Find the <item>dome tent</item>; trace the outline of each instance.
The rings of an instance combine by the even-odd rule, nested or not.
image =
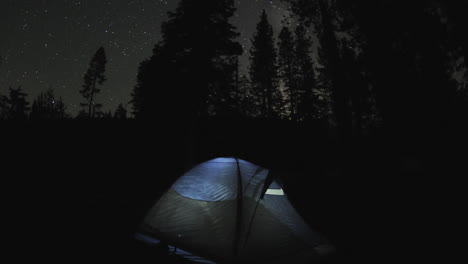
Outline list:
[[[313,257],[329,251],[332,247],[316,232],[310,228],[292,206],[278,181],[269,170],[245,161],[234,158],[219,158],[197,165],[179,178],[148,212],[136,237],[147,242],[165,241],[177,253],[188,256],[194,261],[209,263],[305,263]]]

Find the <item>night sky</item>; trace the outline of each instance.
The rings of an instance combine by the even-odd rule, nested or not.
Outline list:
[[[67,105],[67,112],[75,115],[81,108],[82,97],[79,93],[88,64],[96,50],[101,46],[105,47],[108,59],[106,75],[108,80],[102,88],[97,100],[104,105],[103,111],[114,110],[119,103],[126,105],[130,99],[131,90],[135,86],[137,70],[140,62],[151,55],[154,44],[158,42],[160,37],[159,31],[161,23],[167,19],[167,11],[175,9],[179,0],[116,0],[112,1],[80,0],[1,0],[0,5],[0,55],[3,60],[0,70],[0,94],[7,94],[9,87],[21,86],[29,95],[27,99],[31,102],[41,92],[50,87],[54,88],[56,95],[61,96]],[[238,12],[233,21],[242,35],[239,40],[247,52],[250,47],[250,38],[254,32],[261,10],[266,9],[270,16],[270,21],[278,34],[285,11],[284,5],[278,0],[271,1],[263,0],[239,0],[237,4]],[[242,61],[245,67],[247,54],[244,54]]]

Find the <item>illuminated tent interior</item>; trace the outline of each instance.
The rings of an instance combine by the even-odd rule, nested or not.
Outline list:
[[[176,181],[172,186],[156,203],[149,211],[142,223],[141,229],[134,237],[152,245],[164,241],[171,251],[195,262],[210,263],[305,263],[322,254],[328,253],[334,249],[321,235],[311,229],[290,203],[280,184],[268,170],[243,160],[232,158],[218,158],[195,166]]]

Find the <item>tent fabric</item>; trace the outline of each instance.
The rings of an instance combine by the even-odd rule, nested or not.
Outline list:
[[[166,242],[185,251],[218,263],[299,263],[307,261],[315,253],[314,248],[325,244],[321,236],[310,228],[289,202],[285,193],[277,191],[282,190],[281,185],[274,179],[269,186],[265,186],[269,174],[269,170],[245,161],[232,158],[219,158],[198,165],[180,177],[149,211],[143,222],[141,231]]]

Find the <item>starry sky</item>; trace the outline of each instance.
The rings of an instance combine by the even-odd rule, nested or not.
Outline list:
[[[0,0],[0,55],[3,61],[0,67],[0,94],[7,94],[9,87],[21,86],[28,94],[30,103],[41,92],[50,87],[54,89],[57,96],[62,97],[67,107],[67,111],[75,116],[81,108],[82,97],[79,93],[86,70],[93,55],[101,45],[105,48],[108,60],[106,75],[108,80],[102,88],[97,100],[104,105],[103,111],[114,110],[120,102],[129,109],[130,94],[136,82],[136,76],[139,63],[150,56],[154,45],[160,40],[160,24],[167,19],[167,11],[175,9],[179,0],[115,0],[111,1],[97,0]],[[247,52],[250,48],[250,40],[261,12],[265,8],[276,33],[280,30],[283,17],[287,13],[285,5],[278,0],[238,0],[236,4],[238,9],[236,16],[232,20],[241,35],[239,40]],[[245,53],[241,60],[245,66],[249,54]]]

